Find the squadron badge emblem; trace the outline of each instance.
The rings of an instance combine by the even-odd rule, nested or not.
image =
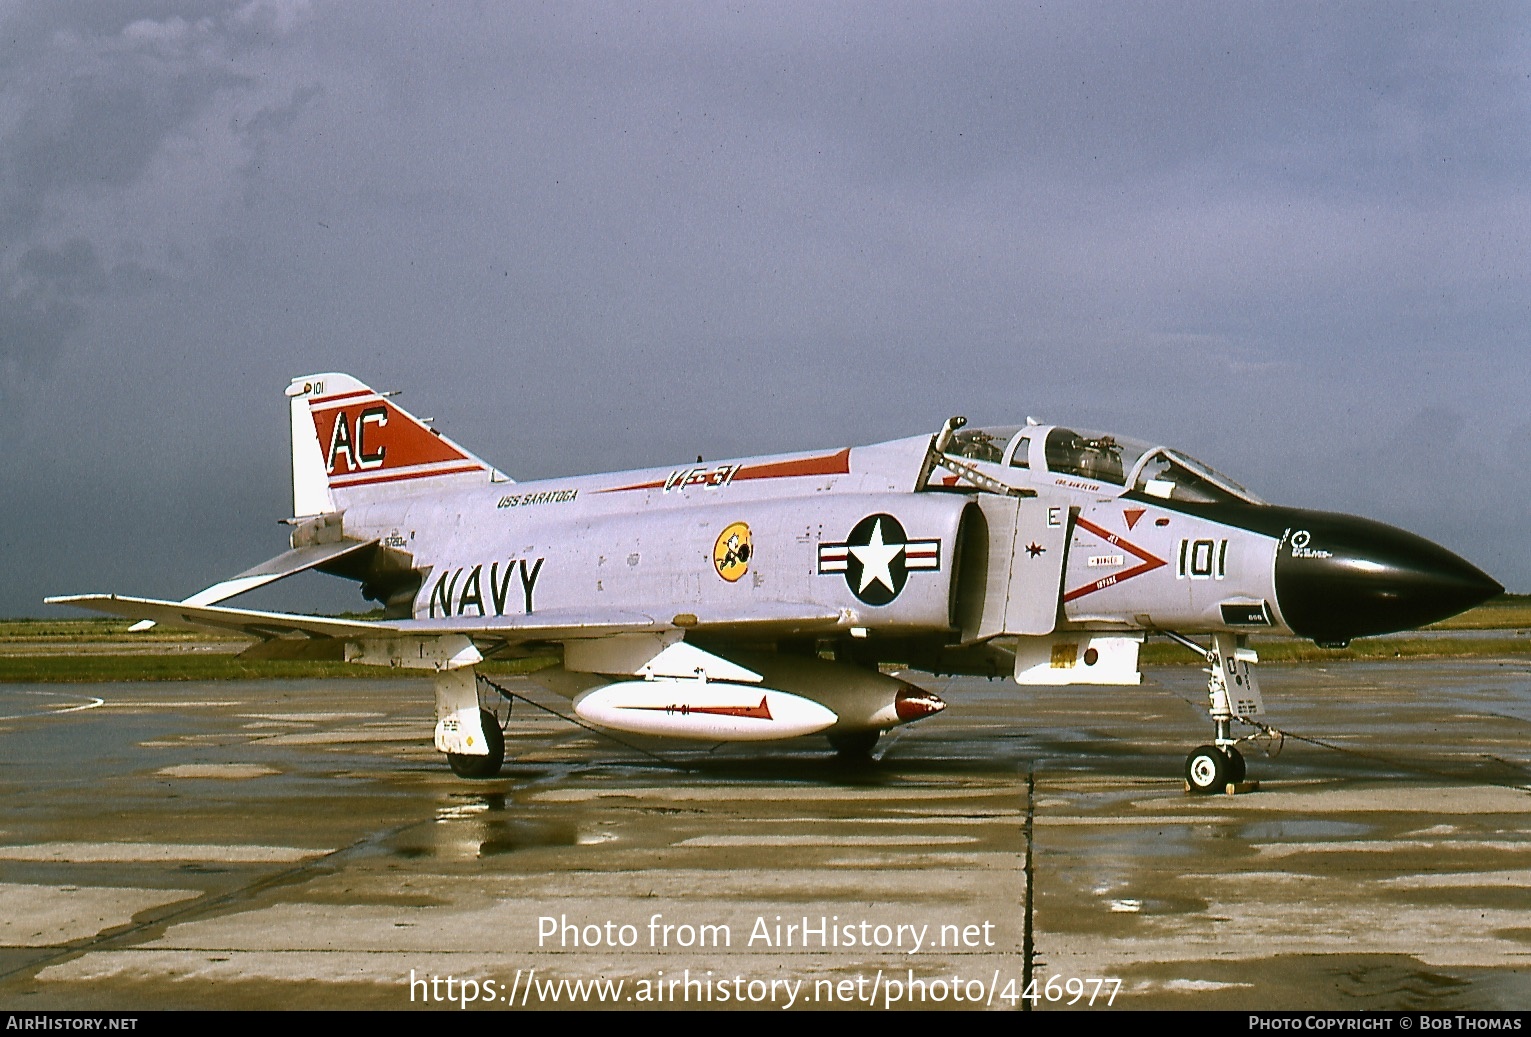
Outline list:
[[[719,576],[731,583],[737,581],[746,574],[752,553],[751,533],[748,524],[741,522],[735,522],[726,527],[716,539],[713,551],[714,566]]]

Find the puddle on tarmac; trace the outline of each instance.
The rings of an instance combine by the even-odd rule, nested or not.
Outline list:
[[[529,849],[557,846],[574,846],[582,842],[577,826],[565,824],[542,824],[534,822],[511,822],[493,825],[493,834],[479,842],[478,853],[480,857],[496,856]]]
[[[1337,838],[1359,837],[1371,834],[1373,826],[1358,823],[1330,820],[1302,819],[1291,819],[1260,822],[1244,826],[1241,831],[1241,838],[1254,842],[1273,841],[1289,841],[1307,838],[1330,840]]]
[[[439,813],[434,825],[400,834],[379,847],[377,852],[408,860],[428,858],[481,858],[540,848],[576,846],[608,841],[615,837],[601,833],[583,834],[578,826],[567,821],[493,818],[481,805],[477,810],[451,808]]]
[[[1209,908],[1208,902],[1204,899],[1192,897],[1156,897],[1152,898],[1109,898],[1105,900],[1108,912],[1114,914],[1135,914],[1159,916],[1204,914]]]
[[[1444,1008],[1468,990],[1469,985],[1465,980],[1413,964],[1395,960],[1362,958],[1345,964],[1333,970],[1337,992],[1349,998],[1364,1002],[1378,1000],[1394,1008]]]
[[[449,804],[437,809],[435,816],[437,821],[463,820],[474,818],[484,814],[504,812],[506,808],[506,797],[504,793],[474,793],[453,795]]]

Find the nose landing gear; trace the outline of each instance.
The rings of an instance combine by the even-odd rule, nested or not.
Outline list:
[[[1205,745],[1196,749],[1186,758],[1185,779],[1188,790],[1194,793],[1203,794],[1226,791],[1229,786],[1243,783],[1246,773],[1244,758],[1234,746]]]
[[[1205,649],[1181,635],[1165,632],[1171,638],[1201,655],[1207,663],[1209,707],[1215,727],[1214,744],[1199,746],[1185,759],[1186,790],[1195,794],[1230,793],[1252,791],[1258,787],[1258,782],[1248,782],[1245,759],[1236,747],[1239,740],[1231,736],[1234,719],[1259,727],[1253,718],[1264,715],[1263,703],[1251,665],[1257,661],[1257,654],[1247,647],[1247,637],[1228,633],[1214,634],[1211,648]]]

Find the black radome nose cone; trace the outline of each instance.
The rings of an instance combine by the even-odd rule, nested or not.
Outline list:
[[[1288,626],[1299,635],[1322,644],[1341,644],[1358,637],[1413,629],[1458,614],[1503,592],[1501,584],[1457,555],[1421,537],[1378,522],[1347,515],[1295,511],[1277,549],[1274,575],[1279,608]]]

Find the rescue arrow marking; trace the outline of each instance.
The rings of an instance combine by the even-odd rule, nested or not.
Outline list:
[[[1119,536],[1104,529],[1080,517],[1076,524],[1115,547],[1120,547],[1142,560],[1140,564],[1124,572],[1111,575],[1065,593],[1062,600],[1068,602],[1166,565],[1165,561]]]

